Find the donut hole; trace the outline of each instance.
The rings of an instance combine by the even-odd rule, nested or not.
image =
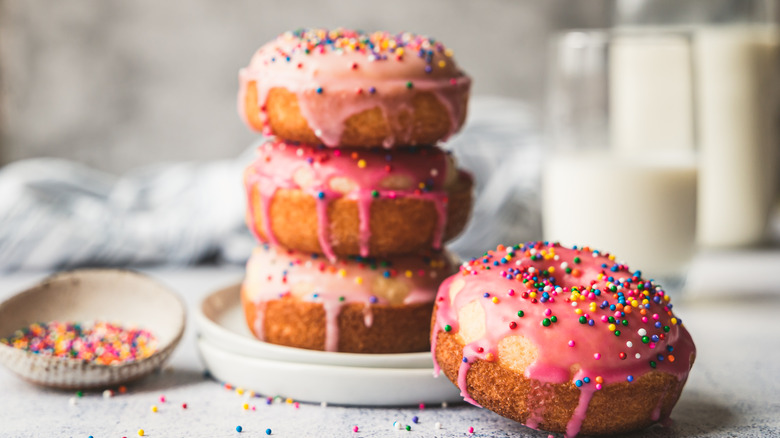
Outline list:
[[[334,177],[330,179],[329,184],[330,189],[342,194],[346,194],[354,191],[359,188],[358,184],[352,179],[347,177]]]
[[[499,365],[505,368],[521,374],[525,372],[526,368],[536,361],[538,354],[538,350],[535,344],[524,336],[520,335],[513,335],[503,338],[498,345],[498,355]]]
[[[459,309],[458,316],[459,331],[456,335],[463,344],[469,344],[484,337],[486,332],[485,317],[485,312],[478,300],[474,300]]]
[[[391,305],[402,305],[411,290],[406,283],[395,279],[382,277],[376,277],[372,283],[372,292],[375,296],[387,299]]]

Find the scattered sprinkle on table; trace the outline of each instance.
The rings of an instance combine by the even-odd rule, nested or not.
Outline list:
[[[96,321],[92,323],[81,323],[52,321],[48,323],[33,323],[28,327],[18,330],[8,338],[0,339],[0,343],[41,355],[90,361],[100,365],[113,365],[142,359],[151,356],[156,349],[157,342],[155,337],[148,331],[133,327],[127,328],[120,325],[103,321]]]

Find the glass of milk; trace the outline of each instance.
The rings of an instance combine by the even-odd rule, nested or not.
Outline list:
[[[773,0],[617,0],[614,10],[614,21],[623,32],[633,30],[653,34],[663,31],[678,30],[687,32],[691,35],[694,78],[695,127],[699,161],[697,214],[697,241],[701,248],[733,248],[761,244],[766,241],[768,220],[779,189],[780,157],[777,133],[778,57],[780,50],[780,33],[777,26],[778,2]],[[680,121],[679,112],[687,112],[685,107],[669,106],[663,117]],[[635,132],[637,127],[616,119],[617,124]],[[613,111],[612,115],[620,119],[622,112]],[[626,79],[638,84],[638,77]],[[683,63],[667,63],[670,68]],[[655,68],[648,65],[648,73]]]
[[[604,30],[563,32],[552,44],[547,109],[548,150],[542,174],[542,218],[544,239],[568,245],[587,246],[614,254],[617,260],[642,271],[645,277],[654,278],[673,291],[679,287],[696,248],[697,169],[692,41],[690,33],[684,31],[644,32],[620,32]]]

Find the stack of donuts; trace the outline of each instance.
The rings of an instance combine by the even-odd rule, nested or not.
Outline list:
[[[439,284],[457,269],[442,244],[464,229],[471,207],[472,177],[458,168],[452,155],[435,145],[459,130],[465,118],[471,80],[456,66],[450,50],[434,39],[409,33],[368,33],[346,30],[306,29],[285,33],[259,49],[239,75],[238,111],[248,126],[272,138],[258,148],[257,156],[243,174],[247,195],[247,224],[260,243],[249,260],[241,295],[247,323],[256,337],[271,343],[317,350],[363,353],[395,353],[428,350],[430,317]]]

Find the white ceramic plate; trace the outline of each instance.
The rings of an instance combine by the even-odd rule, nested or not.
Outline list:
[[[168,358],[181,338],[185,325],[186,313],[185,306],[176,294],[166,287],[146,276],[130,271],[115,269],[82,269],[55,274],[29,289],[13,296],[0,304],[0,337],[10,336],[15,331],[36,322],[49,322],[55,320],[63,322],[91,322],[100,320],[136,326],[150,331],[157,339],[157,351],[147,358],[115,365],[101,365],[86,361],[51,357],[21,350],[4,344],[0,344],[0,362],[24,379],[41,385],[73,389],[102,388],[113,386],[143,377],[162,365]]]
[[[343,366],[348,367],[411,368],[433,368],[430,352],[395,354],[360,354],[316,351],[277,345],[259,341],[248,330],[240,300],[240,285],[237,284],[214,292],[204,298],[195,315],[195,321],[201,336],[216,345],[222,350],[246,357],[300,363]]]
[[[445,401],[449,403],[462,402],[459,391],[444,375],[434,378],[432,368],[410,369],[343,367],[330,365],[295,363],[246,357],[223,350],[205,338],[200,338],[197,343],[203,359],[211,374],[219,380],[268,396],[281,396],[307,402],[325,402],[342,405],[383,406],[402,406],[422,403],[435,404]]]

